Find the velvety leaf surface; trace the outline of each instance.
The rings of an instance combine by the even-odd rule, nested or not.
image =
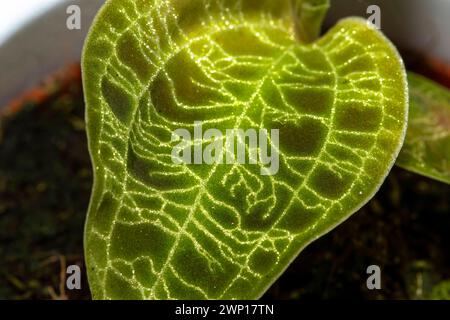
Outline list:
[[[393,164],[403,141],[407,115],[407,84],[402,62],[393,46],[377,31],[358,18],[343,20],[318,41],[308,45],[298,44],[294,30],[290,1],[248,0],[172,0],[110,0],[105,5],[93,25],[84,50],[83,65],[84,86],[87,104],[87,123],[90,151],[95,170],[95,180],[85,233],[85,250],[89,279],[94,298],[177,299],[224,299],[260,297],[306,245],[346,219],[374,195]],[[204,129],[253,128],[280,129],[279,170],[276,175],[260,175],[261,166],[252,164],[175,165],[171,159],[171,133],[178,128],[186,128],[192,132],[194,121],[202,121]]]
[[[424,77],[413,73],[409,73],[408,78],[410,94],[410,104],[409,121],[406,139],[403,147],[396,164],[406,169],[450,184],[450,91],[446,88]]]

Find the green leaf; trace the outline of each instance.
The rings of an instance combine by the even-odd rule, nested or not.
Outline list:
[[[396,163],[400,167],[431,178],[450,184],[450,91],[436,83],[424,77],[413,73],[409,73],[408,78],[410,94],[410,108],[408,129],[403,148]]]
[[[307,44],[315,41],[319,37],[324,18],[330,6],[329,0],[291,0],[293,8],[295,29],[297,33],[297,36],[300,42]]]
[[[87,129],[95,179],[85,232],[85,250],[90,286],[94,298],[177,299],[251,299],[261,296],[305,246],[342,222],[369,200],[378,189],[395,161],[404,138],[407,116],[407,85],[403,64],[396,50],[384,36],[361,19],[354,18],[341,21],[321,39],[309,45],[299,44],[294,31],[290,1],[254,0],[172,0],[110,0],[104,6],[95,21],[84,48],[83,77],[87,108]],[[203,121],[203,129],[279,129],[279,171],[272,175],[261,175],[262,164],[174,164],[170,156],[175,144],[170,140],[175,129],[186,128],[192,133],[195,121]]]
[[[444,280],[446,281],[442,281],[435,286],[434,286],[432,290],[431,297],[429,297],[433,300],[450,300],[450,280]]]

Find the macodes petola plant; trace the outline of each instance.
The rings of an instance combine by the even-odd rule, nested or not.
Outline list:
[[[85,253],[91,291],[95,299],[254,299],[260,297],[304,247],[348,218],[374,196],[395,162],[404,142],[408,119],[409,101],[407,76],[402,60],[396,49],[382,33],[361,18],[348,18],[339,22],[321,37],[319,31],[329,4],[327,0],[109,0],[100,11],[91,29],[85,45],[82,63],[89,145],[95,176],[85,233]],[[448,159],[449,155],[449,96],[447,91],[412,74],[411,90],[416,127],[411,129],[401,163],[406,168],[446,181],[450,180]],[[210,133],[185,141],[181,151],[209,150],[215,162],[196,162],[188,163],[174,161],[174,148],[181,144],[174,132],[181,129],[195,137],[196,122]],[[260,132],[256,145],[245,141],[256,136],[236,135],[236,148],[222,148],[218,132],[236,132]],[[269,153],[278,157],[278,169],[272,174],[264,174],[261,131],[269,142]],[[247,161],[223,162],[221,156],[234,157],[241,146]],[[278,132],[276,144],[272,132]]]

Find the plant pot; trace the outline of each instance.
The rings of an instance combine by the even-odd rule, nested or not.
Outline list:
[[[52,8],[47,12],[28,23],[0,47],[0,108],[5,107],[11,100],[37,84],[44,78],[68,64],[79,61],[84,40],[94,17],[105,0],[77,0],[75,1],[66,1]],[[66,12],[67,6],[73,4],[80,6],[81,10],[81,30],[67,30],[66,21],[68,16]]]

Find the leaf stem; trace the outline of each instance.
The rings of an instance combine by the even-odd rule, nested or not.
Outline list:
[[[313,42],[319,38],[323,21],[330,6],[330,0],[291,0],[292,9],[294,21],[294,28],[298,39],[301,43],[308,44]]]

